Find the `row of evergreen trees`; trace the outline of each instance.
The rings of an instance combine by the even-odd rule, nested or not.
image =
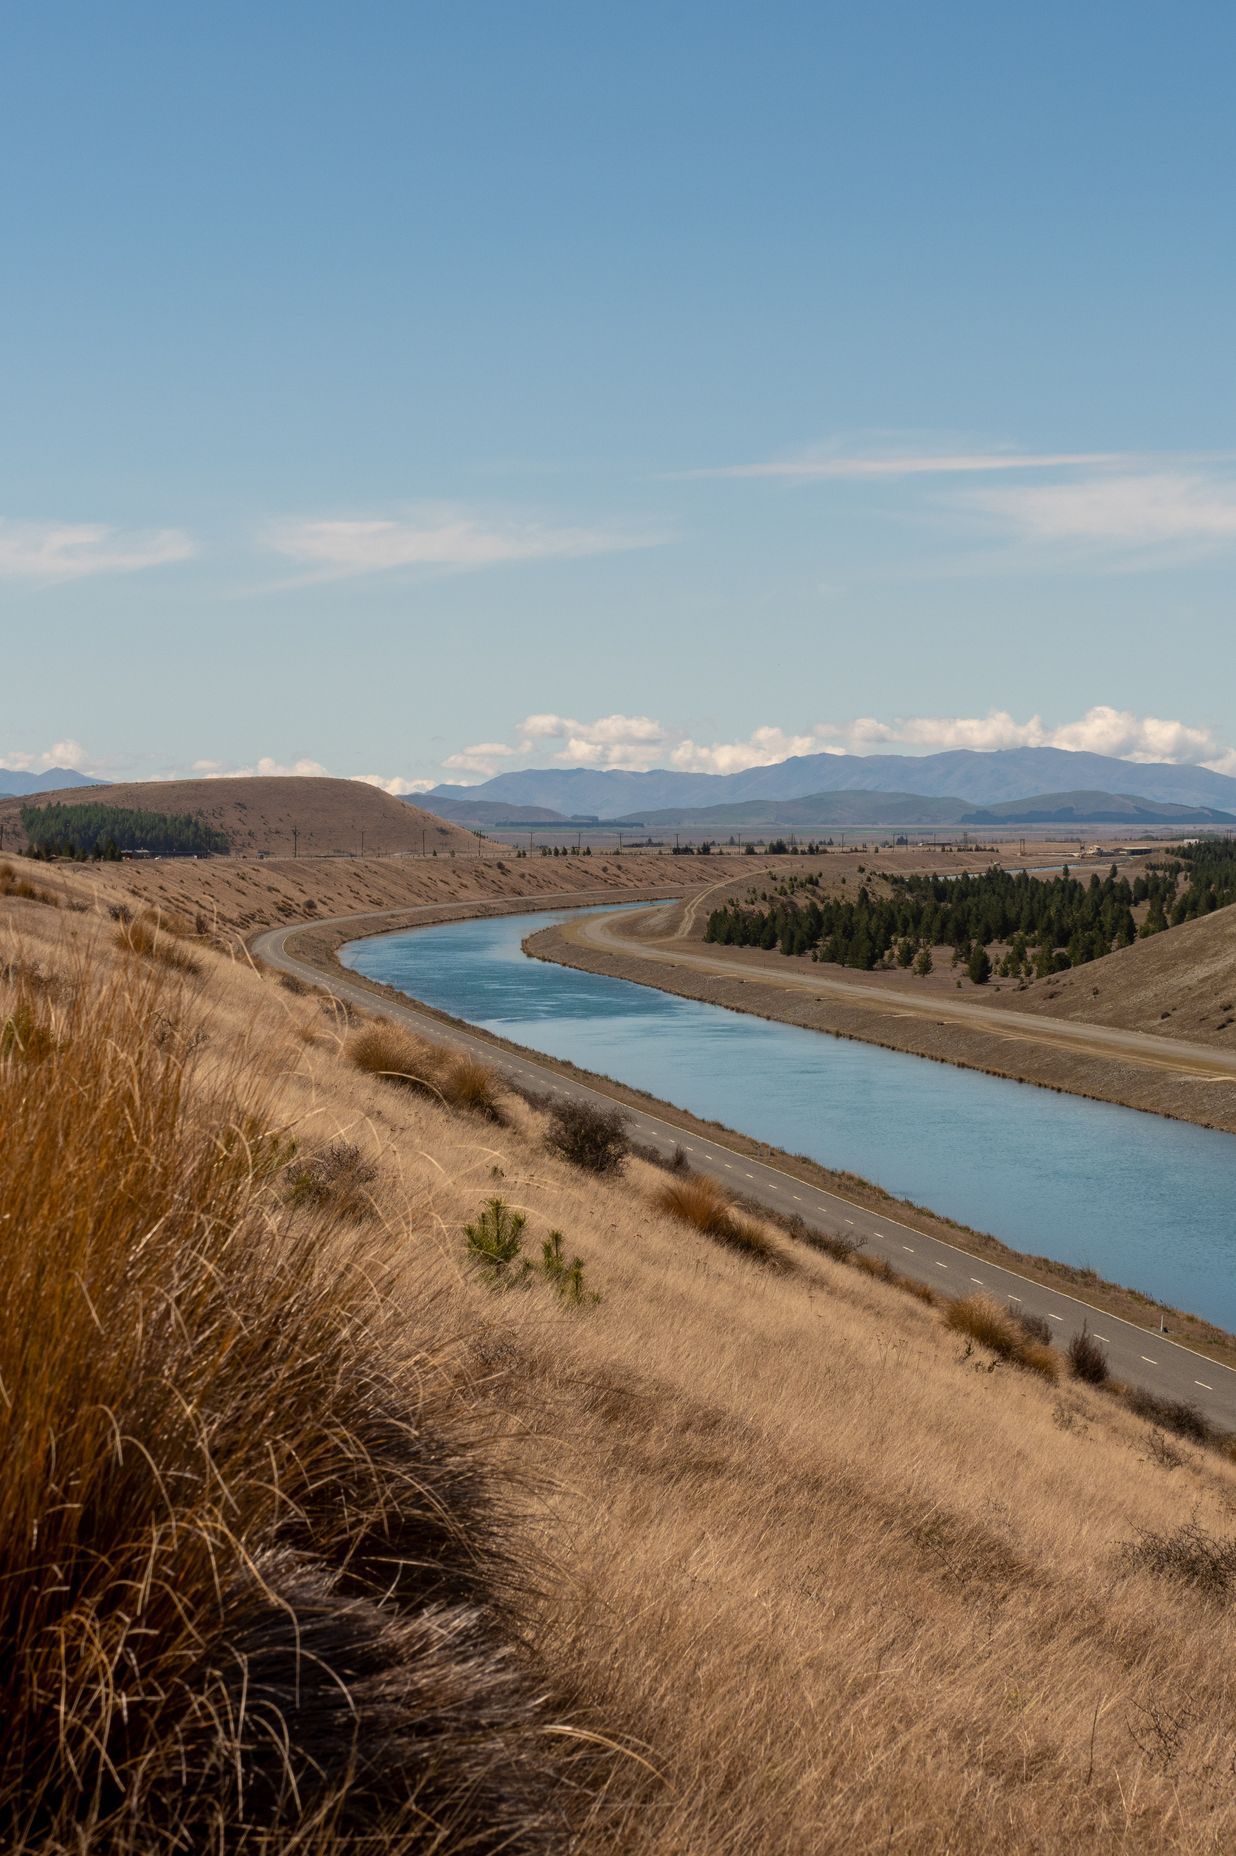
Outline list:
[[[1107,876],[1081,881],[1066,872],[1050,880],[994,867],[983,874],[947,878],[929,875],[889,876],[878,894],[864,883],[852,899],[821,894],[817,880],[795,882],[746,906],[735,902],[711,912],[705,939],[725,945],[753,946],[865,970],[892,962],[922,973],[930,970],[930,948],[950,945],[978,983],[984,983],[993,969],[986,950],[996,943],[1006,948],[998,970],[1007,977],[1032,977],[1086,963],[1134,941],[1236,901],[1236,842],[1209,839],[1181,851],[1171,861],[1140,871],[1132,882],[1112,868]],[[1140,928],[1132,911],[1142,909]]]
[[[193,814],[164,814],[92,803],[74,804],[24,805],[20,814],[30,853],[38,858],[110,859],[127,852],[142,851],[161,856],[223,854],[230,848],[227,835]]]

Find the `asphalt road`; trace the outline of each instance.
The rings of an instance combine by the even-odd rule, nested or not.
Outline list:
[[[643,1109],[627,1108],[630,1132],[637,1142],[668,1157],[681,1145],[695,1170],[714,1176],[734,1194],[784,1214],[798,1213],[811,1225],[863,1242],[866,1250],[946,1295],[959,1296],[980,1290],[1007,1304],[1047,1318],[1061,1345],[1088,1320],[1091,1331],[1106,1345],[1112,1369],[1118,1378],[1165,1396],[1193,1402],[1214,1422],[1236,1431],[1236,1371],[1198,1355],[1164,1335],[1145,1331],[1084,1301],[987,1261],[832,1192],[805,1183],[792,1174],[727,1146],[723,1139],[690,1132]],[[326,990],[355,1006],[398,1020],[436,1042],[472,1051],[516,1084],[548,1098],[577,1099],[612,1108],[614,1098],[539,1061],[534,1053],[515,1053],[417,1008],[379,995],[333,966],[315,966],[295,952],[296,936],[324,927],[355,926],[357,937],[372,933],[380,920],[398,917],[403,925],[413,925],[417,915],[441,917],[440,907],[333,917],[282,926],[258,934],[251,943],[253,953],[268,965]],[[579,906],[579,896],[521,897],[514,913],[537,901]]]

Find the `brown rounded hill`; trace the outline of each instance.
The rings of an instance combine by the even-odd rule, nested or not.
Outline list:
[[[21,840],[20,811],[25,804],[105,804],[151,812],[195,814],[227,835],[233,856],[328,856],[334,854],[386,854],[477,850],[476,835],[362,782],[334,777],[267,777],[141,782],[70,788],[39,794],[36,800],[16,798],[0,800],[0,841],[10,846]]]

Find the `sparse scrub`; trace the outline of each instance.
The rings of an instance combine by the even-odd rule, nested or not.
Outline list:
[[[1140,1530],[1134,1540],[1125,1544],[1122,1554],[1124,1565],[1191,1587],[1210,1599],[1229,1599],[1236,1588],[1236,1536],[1220,1537],[1209,1532],[1193,1518],[1171,1531]]]
[[[371,1216],[373,1209],[372,1187],[378,1176],[378,1169],[353,1142],[335,1141],[315,1155],[290,1169],[288,1195],[292,1203],[330,1209],[339,1218],[356,1220]]]
[[[549,1149],[575,1166],[598,1175],[611,1175],[620,1170],[629,1150],[625,1116],[620,1109],[603,1110],[586,1101],[570,1100],[558,1106],[552,1114],[545,1139]]]
[[[1132,1387],[1126,1394],[1127,1403],[1134,1412],[1178,1436],[1200,1445],[1211,1443],[1215,1435],[1214,1430],[1198,1407],[1190,1401],[1165,1398],[1141,1387]]]
[[[1072,1376],[1092,1385],[1103,1385],[1109,1380],[1110,1372],[1107,1350],[1095,1338],[1088,1328],[1088,1324],[1084,1323],[1082,1329],[1071,1337],[1067,1350],[1070,1371]]]
[[[1022,1330],[1019,1323],[988,1296],[972,1295],[950,1302],[944,1318],[949,1327],[970,1337],[1003,1359],[1053,1381],[1058,1377],[1058,1361],[1051,1349],[1029,1338]]]

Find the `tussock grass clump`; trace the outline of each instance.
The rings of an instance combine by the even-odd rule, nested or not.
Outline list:
[[[603,1110],[585,1101],[567,1101],[554,1109],[545,1138],[547,1147],[574,1166],[598,1175],[611,1175],[620,1171],[629,1151],[626,1116],[620,1109]]]
[[[115,944],[127,952],[146,958],[167,968],[188,975],[197,975],[201,965],[179,944],[175,933],[157,913],[149,912],[119,923],[114,936]]]
[[[418,1038],[381,1020],[362,1027],[348,1043],[348,1054],[353,1064],[364,1072],[388,1082],[433,1096],[446,1106],[472,1113],[496,1123],[504,1122],[498,1080],[493,1070],[469,1053],[451,1050]]]
[[[777,1268],[786,1268],[785,1261],[761,1228],[736,1214],[732,1204],[721,1187],[708,1176],[696,1173],[672,1176],[656,1193],[655,1202],[660,1209],[718,1242],[755,1261]]]
[[[124,966],[117,981],[78,986],[52,1020],[46,998],[28,1008],[51,1036],[36,1091],[16,1044],[0,1058],[0,1202],[4,1208],[0,1327],[0,1843],[11,1856],[344,1848],[381,1852],[540,1852],[561,1847],[559,1800],[572,1786],[507,1618],[518,1582],[507,1517],[480,1460],[458,1389],[418,1336],[406,1282],[381,1244],[331,1251],[323,1226],[286,1206],[286,1143],[243,1081],[212,1069],[208,1092],[195,1083],[191,1038],[158,1039],[163,972]]]
[[[60,899],[52,892],[31,882],[28,878],[18,872],[8,862],[0,862],[0,896],[29,901],[56,908],[60,907]]]
[[[949,1327],[972,1338],[1004,1360],[1034,1372],[1054,1382],[1059,1376],[1059,1362],[1050,1348],[1028,1337],[1018,1322],[988,1296],[972,1295],[950,1302],[945,1313],[945,1321]]]
[[[1140,1530],[1134,1540],[1125,1544],[1122,1553],[1123,1563],[1130,1569],[1144,1571],[1192,1588],[1211,1599],[1228,1599],[1236,1588],[1236,1536],[1221,1537],[1208,1532],[1194,1518],[1171,1531]]]
[[[1071,1337],[1067,1350],[1070,1372],[1076,1378],[1094,1385],[1106,1384],[1110,1376],[1108,1356],[1106,1349],[1088,1329],[1088,1324],[1083,1323],[1083,1328]]]

